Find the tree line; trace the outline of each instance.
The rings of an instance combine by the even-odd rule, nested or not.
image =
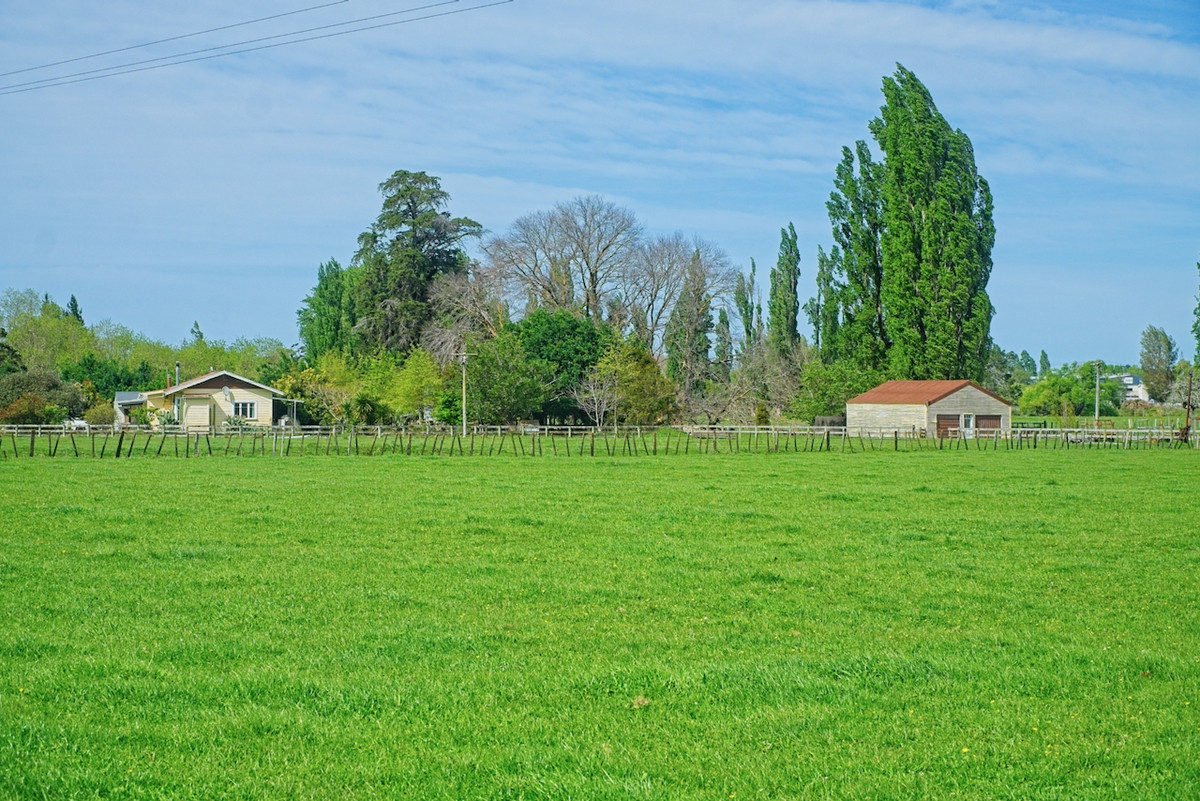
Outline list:
[[[718,245],[699,236],[649,234],[633,212],[598,196],[582,196],[517,218],[505,232],[488,233],[477,221],[451,213],[451,199],[436,176],[400,170],[379,185],[382,205],[345,266],[333,258],[318,267],[315,285],[297,310],[299,342],[290,349],[275,340],[208,342],[197,324],[178,348],[152,341],[107,321],[87,327],[75,297],[63,308],[47,296],[8,290],[0,308],[0,373],[30,373],[20,378],[0,377],[0,420],[32,419],[91,412],[100,421],[117,390],[165,387],[178,359],[186,376],[225,368],[276,387],[300,401],[301,422],[369,424],[417,419],[461,420],[464,376],[468,419],[488,424],[534,419],[548,423],[643,424],[671,421],[764,423],[842,414],[847,399],[889,379],[972,379],[1032,413],[1084,412],[1095,394],[1084,391],[1089,365],[1051,369],[1048,354],[1006,351],[991,340],[990,327],[995,311],[987,293],[995,234],[991,188],[977,170],[971,140],[947,122],[916,75],[899,65],[883,82],[884,102],[865,139],[843,148],[827,203],[832,244],[817,248],[814,296],[800,303],[801,247],[793,224],[782,226],[776,260],[760,281],[756,263],[738,270]],[[1168,336],[1152,326],[1143,337],[1142,374],[1154,400],[1169,399],[1182,365]],[[1121,404],[1115,386],[1102,397],[1102,412]],[[1200,303],[1194,332],[1200,342]]]

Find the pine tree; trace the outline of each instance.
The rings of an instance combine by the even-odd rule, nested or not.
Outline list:
[[[67,314],[77,320],[82,326],[84,323],[81,308],[75,296],[71,294],[67,308]]]
[[[1043,380],[1050,375],[1052,368],[1049,358],[1045,350],[1041,350],[1038,365],[1038,379]]]

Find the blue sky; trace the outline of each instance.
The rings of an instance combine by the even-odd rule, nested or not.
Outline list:
[[[437,174],[452,197],[451,210],[502,234],[514,218],[581,194],[600,194],[636,213],[651,233],[680,231],[716,242],[744,270],[756,259],[761,279],[776,259],[780,227],[794,221],[802,249],[801,300],[812,293],[817,248],[831,242],[824,206],[841,147],[863,138],[882,101],[880,82],[900,62],[920,76],[950,124],[967,132],[995,197],[997,241],[989,290],[997,310],[992,337],[1007,350],[1047,351],[1054,364],[1093,358],[1136,363],[1142,329],[1164,327],[1190,356],[1200,242],[1200,5],[1193,0],[1114,2],[843,2],[683,0],[518,0],[507,4],[317,41],[0,97],[0,287],[46,291],[63,303],[75,293],[89,323],[108,318],[167,342],[181,342],[196,319],[209,338],[270,337],[296,342],[295,312],[314,283],[318,264],[332,257],[346,263],[380,206],[377,185],[398,168]],[[0,13],[0,73],[314,6],[322,0],[197,1],[183,5],[131,0],[82,5],[64,0],[8,0]],[[420,3],[353,0],[278,20],[49,69],[0,77],[1,86],[402,10]],[[462,0],[420,14],[467,10],[487,0]]]

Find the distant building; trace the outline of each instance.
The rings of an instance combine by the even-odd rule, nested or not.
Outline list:
[[[846,426],[851,431],[917,431],[944,437],[956,431],[968,437],[978,430],[1010,430],[1012,404],[971,381],[963,380],[943,380],[939,381],[889,381],[848,401],[846,409]]]
[[[1125,389],[1125,394],[1122,403],[1134,402],[1141,402],[1150,403],[1150,398],[1148,392],[1140,377],[1132,374],[1121,374],[1105,377],[1105,380],[1119,381]]]
[[[191,431],[211,431],[219,426],[236,420],[247,425],[269,427],[273,421],[273,403],[275,396],[283,396],[281,391],[226,371],[214,371],[162,390],[143,392],[119,392],[114,400],[117,427],[131,423],[130,414],[140,407],[150,413],[152,421],[157,421],[157,413],[167,412],[180,425]]]

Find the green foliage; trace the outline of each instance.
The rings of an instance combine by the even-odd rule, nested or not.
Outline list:
[[[755,280],[756,268],[755,261],[751,259],[749,278],[739,273],[736,277],[734,296],[735,308],[742,322],[743,330],[743,348],[747,349],[763,339],[762,311]]]
[[[0,411],[0,419],[11,412],[10,422],[56,422],[66,417],[78,417],[85,410],[85,400],[81,389],[76,385],[63,382],[57,374],[43,370],[29,370],[0,377]],[[62,414],[55,420],[34,419],[18,421],[14,418],[42,415],[48,407],[56,407],[52,414]]]
[[[86,408],[82,419],[91,426],[113,426],[116,418],[116,411],[111,402],[107,404],[100,404]],[[149,425],[149,415],[145,409],[138,408],[131,415],[132,421],[138,425]]]
[[[798,344],[797,316],[799,309],[797,286],[800,273],[799,266],[801,259],[794,225],[790,222],[786,228],[781,230],[781,240],[777,264],[770,274],[770,287],[768,299],[768,309],[767,344],[778,353],[788,352]]]
[[[680,294],[671,313],[664,336],[664,344],[667,355],[666,375],[677,383],[684,398],[694,397],[707,378],[709,373],[711,343],[709,336],[713,329],[712,307],[713,298],[705,280],[698,251],[689,265]]]
[[[859,140],[854,151],[843,146],[842,159],[835,172],[834,190],[826,204],[835,244],[828,254],[818,251],[817,296],[807,304],[808,317],[814,329],[821,358],[827,364],[847,359],[867,369],[876,370],[884,368],[891,341],[886,328],[883,294],[883,264],[880,240],[883,230],[882,165],[874,162],[867,143]]]
[[[731,378],[731,373],[734,360],[734,348],[732,336],[730,319],[727,311],[722,307],[718,312],[714,345],[713,378],[720,383],[728,383]]]
[[[468,360],[468,418],[487,424],[511,424],[524,419],[530,419],[542,406],[551,391],[553,377],[545,363],[531,360],[527,357],[518,332],[507,328],[494,339],[473,344],[470,349],[476,354]]]
[[[641,342],[632,339],[611,345],[596,367],[600,377],[611,376],[615,379],[616,397],[614,415],[617,422],[630,425],[649,425],[666,421],[675,411],[674,388],[662,373],[653,357]]]
[[[791,404],[791,416],[807,424],[812,424],[817,416],[845,416],[847,400],[874,388],[887,379],[882,371],[858,367],[847,361],[841,361],[830,364],[816,361],[806,365],[802,373],[800,387]]]
[[[49,403],[37,394],[27,393],[20,396],[7,405],[0,405],[0,423],[16,425],[27,425],[52,424],[60,422],[68,416],[65,410],[55,404]]]
[[[1026,367],[1033,366],[1032,358],[1024,351],[1020,356],[1010,351],[1004,351],[997,346],[992,345],[987,369],[983,383],[984,387],[1010,402],[1014,402],[1021,398],[1033,377],[1033,372]]]
[[[399,372],[398,378],[392,393],[385,397],[399,415],[420,416],[425,409],[432,409],[437,406],[442,393],[447,390],[452,382],[449,376],[450,369],[445,375],[427,351],[416,349],[409,354]],[[461,399],[455,406],[461,405]]]
[[[116,392],[121,391],[143,391],[152,389],[157,377],[155,372],[147,362],[143,361],[134,369],[115,359],[98,357],[95,353],[87,353],[77,363],[66,365],[61,371],[61,375],[64,380],[84,385],[90,384],[92,392],[99,398],[106,399],[111,404]]]
[[[1197,304],[1194,310],[1193,317],[1193,322],[1191,330],[1194,339],[1195,347],[1193,362],[1195,364],[1200,364],[1200,290],[1199,288],[1196,297]],[[1200,261],[1196,265],[1198,273],[1200,273]]]
[[[351,333],[354,323],[352,306],[346,288],[346,274],[337,261],[333,259],[319,266],[317,284],[304,300],[297,314],[299,333],[306,358],[314,362],[328,351],[346,353],[349,349]]]
[[[1164,401],[1169,393],[1174,379],[1174,367],[1178,354],[1175,341],[1161,328],[1149,325],[1141,334],[1141,350],[1140,363],[1143,381],[1151,399],[1160,402]]]
[[[422,172],[397,171],[378,187],[384,199],[381,212],[370,229],[360,235],[353,265],[358,275],[341,289],[349,294],[353,308],[355,338],[365,352],[384,350],[400,353],[406,352],[418,341],[422,330],[431,315],[428,302],[429,286],[439,275],[464,272],[469,260],[460,245],[464,240],[482,234],[482,226],[467,218],[451,218],[446,211],[450,196],[441,189],[439,179]],[[322,308],[330,305],[322,299]]]
[[[5,341],[8,335],[6,330],[0,326],[0,376],[6,375],[10,373],[19,372],[25,369],[24,363],[19,352],[13,347]]]
[[[1045,415],[1062,417],[1065,424],[1073,416],[1095,417],[1095,362],[1089,362],[1050,376],[1029,387],[1021,394],[1018,406],[1021,415],[1034,416]],[[1125,394],[1124,386],[1117,381],[1103,380],[1100,385],[1100,416],[1117,416]]]
[[[870,128],[885,156],[882,168],[883,229],[879,239],[884,268],[882,299],[888,336],[892,343],[888,352],[889,374],[896,379],[983,379],[991,346],[989,331],[993,310],[986,289],[992,265],[991,252],[995,236],[990,188],[977,172],[971,142],[961,130],[953,130],[936,108],[926,87],[908,70],[898,64],[895,76],[884,80],[885,104]]]
[[[546,365],[554,380],[554,392],[548,396],[539,412],[543,419],[563,422],[573,417],[582,417],[582,412],[570,395],[582,382],[590,369],[595,366],[612,340],[613,334],[609,327],[586,317],[579,317],[562,310],[551,313],[543,309],[536,309],[515,327],[527,357]]]
[[[72,294],[70,297],[66,312],[70,316],[76,320],[81,326],[85,324],[81,309],[75,296]]]
[[[1039,378],[1046,378],[1052,373],[1052,367],[1049,358],[1045,350],[1041,350],[1039,358],[1037,374]]]

